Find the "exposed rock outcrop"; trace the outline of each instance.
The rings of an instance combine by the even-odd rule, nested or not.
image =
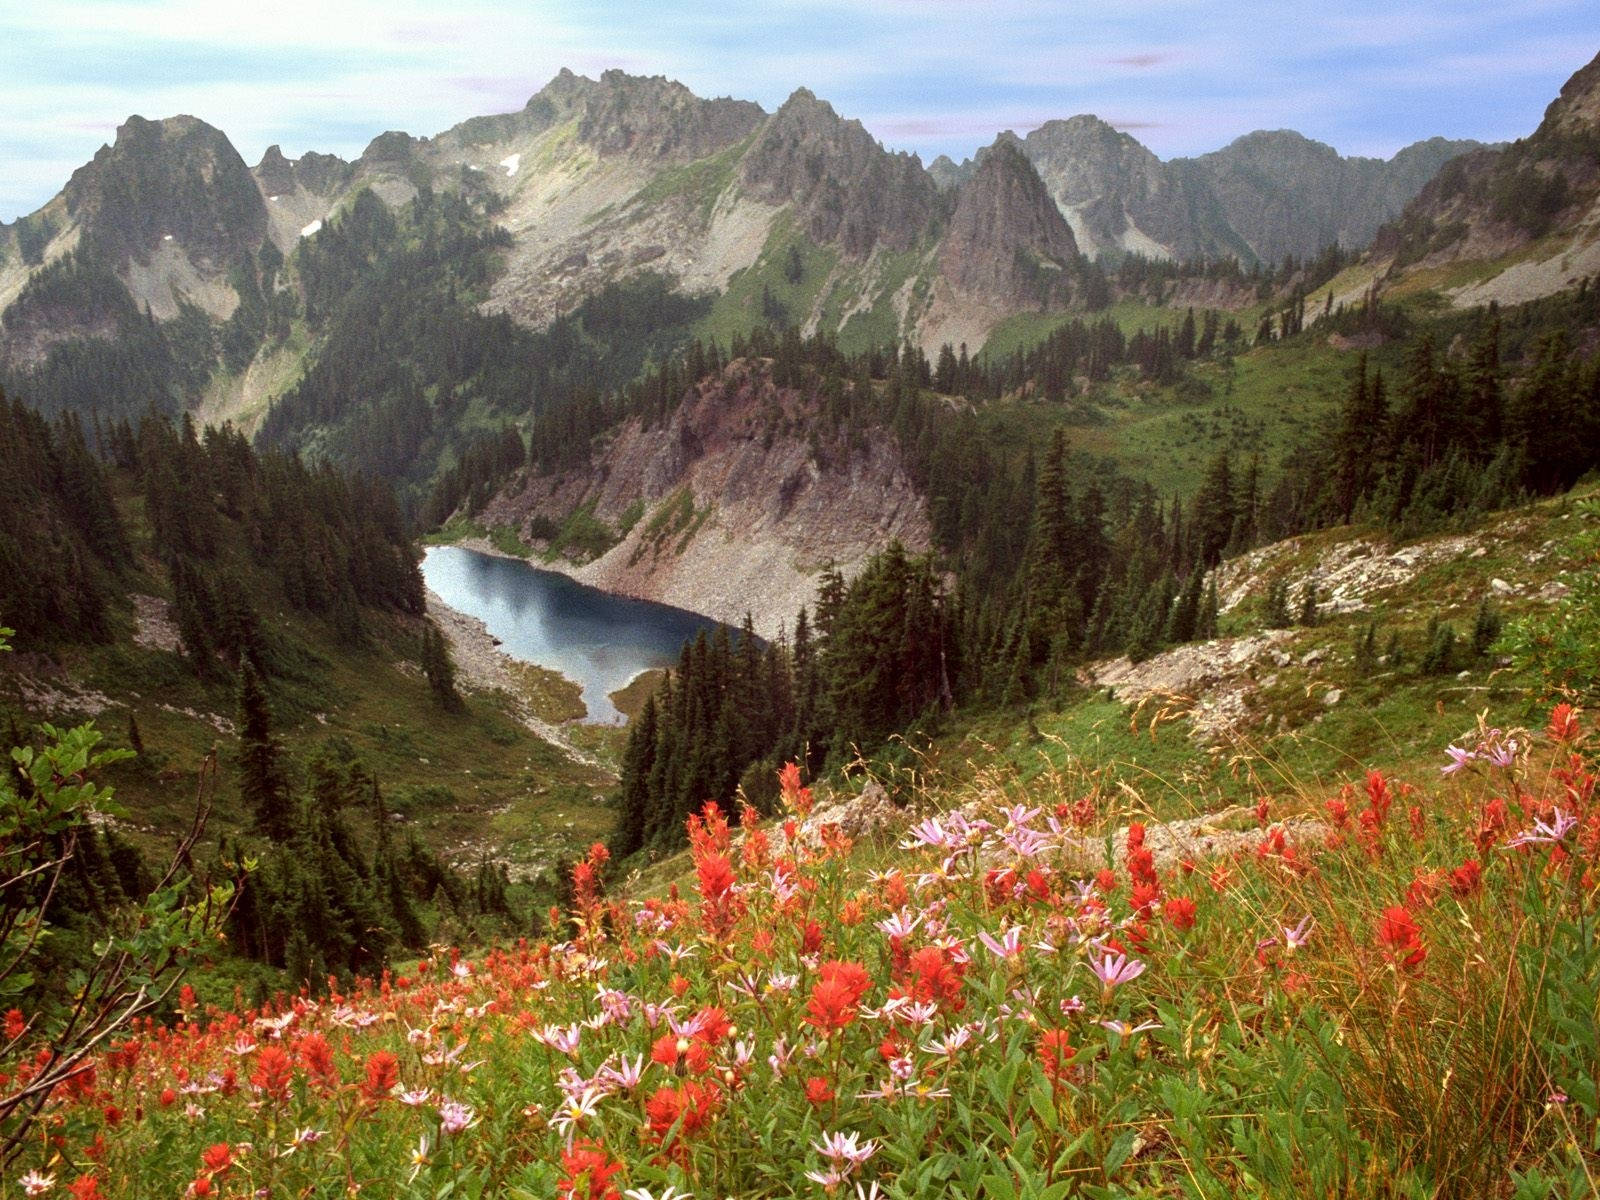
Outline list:
[[[843,119],[827,104],[802,87],[764,125],[740,165],[741,186],[753,198],[771,204],[790,204],[809,235],[818,242],[837,245],[847,254],[860,259],[878,247],[900,250],[916,245],[941,207],[937,186],[913,155],[887,152],[857,121]]]
[[[67,214],[80,230],[80,247],[91,250],[115,267],[125,267],[130,259],[147,259],[170,238],[198,264],[227,268],[259,247],[266,233],[266,211],[248,168],[223,132],[191,116],[180,116],[154,122],[135,115],[119,128],[114,145],[102,147],[91,162],[76,171],[64,190]]]
[[[891,439],[877,435],[854,445],[844,434],[811,436],[820,425],[817,396],[774,384],[768,364],[741,360],[691,390],[662,428],[647,428],[634,418],[581,470],[520,481],[491,501],[484,519],[526,530],[535,516],[559,523],[581,508],[613,529],[629,526],[621,541],[592,562],[551,564],[596,587],[691,609],[734,624],[751,612],[759,633],[772,637],[814,599],[818,573],[832,562],[849,576],[893,539],[916,551],[931,544],[927,513]]]
[[[1021,145],[1069,223],[1082,250],[1091,257],[1134,252],[1157,258],[1191,259],[1224,253],[1250,254],[1247,246],[1229,229],[1218,205],[1194,172],[1170,168],[1134,138],[1089,114],[1047,122],[1022,139]]]
[[[941,274],[958,292],[1013,308],[1041,307],[1071,298],[1080,255],[1073,233],[1015,139],[1002,139],[984,152],[971,179],[958,189],[954,212],[940,247],[938,260]]]

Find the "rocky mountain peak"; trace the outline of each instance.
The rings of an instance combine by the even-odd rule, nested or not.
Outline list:
[[[252,171],[263,190],[270,195],[293,191],[296,185],[293,161],[284,156],[278,143],[267,148],[261,160]]]
[[[974,164],[969,160],[957,165],[949,156],[940,154],[926,169],[941,191],[950,191],[970,177]]]
[[[741,165],[741,186],[756,198],[775,205],[792,204],[810,236],[818,242],[836,245],[853,257],[864,257],[880,245],[901,251],[917,244],[941,209],[938,187],[913,154],[888,152],[858,121],[842,119],[829,105],[801,87],[760,127]]]
[[[979,153],[971,179],[961,185],[940,252],[940,267],[959,292],[1025,307],[1065,298],[1075,277],[1079,256],[1074,234],[1015,137],[1002,137]]]
[[[419,140],[406,132],[390,130],[378,135],[366,147],[357,161],[366,166],[384,165],[392,167],[408,163],[419,147]]]
[[[170,237],[193,256],[221,265],[255,249],[265,235],[267,220],[263,202],[248,168],[223,132],[194,117],[180,116],[154,121],[134,115],[118,129],[116,139],[73,175],[64,191],[68,213],[83,229],[83,246],[119,267],[130,259],[145,259]]]
[[[1085,114],[1062,120],[1049,121],[1030,132],[1020,144],[1058,203],[1065,208],[1093,203],[1113,193],[1124,203],[1137,206],[1160,188],[1163,167],[1159,159],[1139,141],[1097,117]]]
[[[661,76],[634,76],[617,69],[606,70],[597,81],[563,68],[527,105],[522,114],[535,131],[576,118],[579,138],[603,156],[629,155],[646,160],[690,161],[716,152],[748,136],[766,114],[758,104],[726,98],[702,99],[682,84]]]
[[[1035,128],[1022,140],[1032,153],[1048,150],[1060,153],[1134,154],[1141,158],[1155,158],[1153,154],[1134,138],[1093,114],[1080,114],[1069,118],[1050,120]]]

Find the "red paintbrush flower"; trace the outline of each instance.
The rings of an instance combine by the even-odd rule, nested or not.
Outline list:
[[[1562,703],[1555,706],[1552,711],[1547,729],[1548,736],[1560,743],[1569,743],[1577,740],[1580,732],[1579,723],[1571,705],[1567,703]]]
[[[1379,919],[1377,927],[1377,938],[1387,958],[1410,970],[1418,969],[1427,956],[1427,950],[1421,943],[1420,929],[1411,913],[1405,907],[1396,905],[1385,909]]]
[[[301,1063],[308,1072],[324,1084],[338,1085],[339,1077],[331,1046],[322,1034],[313,1032],[301,1039],[297,1046],[297,1052]]]
[[[1466,898],[1476,894],[1482,887],[1482,867],[1476,859],[1468,859],[1450,873],[1450,884],[1452,892],[1457,898]]]
[[[821,979],[813,987],[807,1005],[806,1023],[811,1024],[825,1036],[833,1031],[845,1028],[855,1021],[858,1011],[853,994],[848,986],[835,979]]]
[[[1187,897],[1174,897],[1163,904],[1163,914],[1174,930],[1185,931],[1194,926],[1196,913],[1196,906],[1193,900]]]
[[[678,1087],[662,1086],[646,1101],[646,1113],[651,1132],[659,1142],[664,1140],[676,1124],[680,1140],[690,1137],[707,1124],[714,1115],[720,1096],[715,1086],[688,1079]]]
[[[1048,1029],[1041,1034],[1038,1055],[1046,1077],[1053,1083],[1070,1077],[1072,1073],[1071,1063],[1077,1052],[1070,1044],[1068,1031],[1061,1029]]]
[[[231,1147],[227,1142],[212,1144],[202,1152],[202,1167],[205,1172],[212,1175],[225,1173],[229,1170],[233,1162]]]
[[[269,1099],[278,1103],[286,1099],[293,1075],[293,1065],[287,1053],[280,1046],[268,1046],[259,1053],[256,1066],[250,1078],[251,1085]]]
[[[818,1076],[810,1076],[805,1082],[805,1093],[807,1101],[813,1106],[819,1106],[835,1099],[835,1093],[825,1078]]]
[[[612,1159],[599,1143],[589,1140],[580,1140],[562,1153],[563,1179],[558,1182],[557,1195],[563,1200],[621,1200],[621,1194],[612,1179],[623,1170],[622,1164]]]
[[[365,1065],[365,1078],[361,1086],[362,1095],[369,1101],[376,1102],[387,1098],[399,1082],[398,1059],[391,1051],[377,1051],[368,1058]]]

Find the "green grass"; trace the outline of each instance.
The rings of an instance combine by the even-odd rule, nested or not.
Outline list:
[[[1271,469],[1289,448],[1313,438],[1326,415],[1334,409],[1344,388],[1350,360],[1348,355],[1309,338],[1253,350],[1223,361],[1195,364],[1187,382],[1156,390],[1125,377],[1088,398],[1109,420],[1071,432],[1070,448],[1112,461],[1129,475],[1150,482],[1162,495],[1190,495],[1198,486],[1211,459],[1224,449],[1241,458],[1259,454],[1264,467]]]
[[[639,674],[624,687],[609,693],[609,697],[618,710],[630,720],[636,719],[648,699],[658,691],[666,676],[666,671],[658,668],[644,671]]]
[[[391,806],[407,818],[402,826],[453,862],[473,861],[483,852],[502,856],[533,872],[609,833],[614,818],[594,799],[612,783],[612,775],[573,762],[521,724],[508,697],[469,693],[463,713],[439,711],[415,664],[415,622],[369,614],[370,646],[360,650],[345,648],[321,622],[294,617],[275,619],[270,640],[278,673],[268,688],[278,733],[289,750],[292,777],[303,786],[305,765],[321,750],[358,758],[376,775]],[[61,652],[61,666],[76,686],[97,691],[118,701],[93,717],[111,745],[129,746],[129,718],[136,720],[146,755],[108,769],[106,777],[128,815],[129,833],[148,848],[169,845],[192,815],[199,767],[214,748],[222,771],[209,837],[243,831],[249,823],[236,791],[237,739],[223,729],[235,718],[236,692],[231,681],[202,682],[179,655],[120,644]],[[565,720],[583,713],[576,685],[532,667],[518,676],[525,701],[546,720]],[[0,679],[0,719],[15,718],[22,727],[46,718],[62,724],[88,716],[80,707],[48,712],[22,704],[13,680]],[[614,743],[595,747],[614,761]],[[133,590],[159,590],[144,579]]]
[[[629,565],[634,565],[647,554],[658,557],[668,542],[676,539],[676,548],[679,553],[698,529],[709,509],[697,509],[691,488],[684,486],[676,490],[658,504],[646,522],[640,538],[631,555]]]
[[[450,545],[473,539],[481,539],[490,543],[498,552],[517,558],[528,559],[534,556],[535,550],[523,542],[514,528],[503,525],[490,526],[459,514],[445,524],[420,538],[423,545]]]
[[[695,329],[696,336],[727,346],[735,336],[743,336],[756,327],[773,323],[763,310],[763,297],[768,295],[782,308],[790,324],[803,325],[840,260],[836,249],[819,246],[793,225],[792,216],[783,213],[774,223],[756,263],[735,273]],[[795,255],[801,269],[797,278],[790,278]]]
[[[715,154],[659,172],[626,203],[628,207],[652,207],[675,197],[684,196],[695,201],[702,218],[708,218],[718,198],[731,182],[741,159],[751,140],[751,136]]]
[[[839,346],[847,353],[859,352],[899,340],[904,332],[895,299],[910,281],[914,305],[926,300],[929,283],[926,252],[920,248],[908,251],[881,253],[868,265],[836,281],[823,305],[822,322],[824,327],[839,328]],[[844,314],[864,294],[873,297],[869,308],[855,311],[846,319]]]
[[[1320,615],[1315,626],[1293,629],[1285,665],[1261,662],[1247,706],[1252,718],[1225,746],[1208,749],[1194,743],[1183,705],[1150,700],[1141,707],[1108,698],[1106,691],[1078,689],[1036,702],[1030,712],[993,712],[962,717],[928,749],[924,769],[940,788],[960,790],[986,771],[1012,775],[1037,803],[1089,789],[1133,810],[1172,820],[1284,793],[1331,798],[1345,782],[1358,781],[1374,760],[1410,779],[1431,780],[1444,760],[1441,749],[1474,728],[1479,712],[1504,728],[1540,718],[1531,701],[1535,682],[1501,666],[1498,650],[1474,657],[1464,645],[1451,669],[1431,676],[1419,670],[1429,620],[1439,618],[1468,640],[1480,601],[1488,596],[1506,622],[1545,607],[1536,592],[1560,572],[1581,567],[1565,546],[1578,525],[1569,516],[1575,501],[1598,490],[1590,486],[1560,498],[1495,516],[1473,539],[1480,548],[1442,557],[1400,585],[1370,592],[1362,612]],[[1356,539],[1384,541],[1376,530],[1338,529],[1298,538],[1272,555],[1260,572],[1260,586],[1222,619],[1224,635],[1252,634],[1261,628],[1258,599],[1267,580],[1280,574],[1299,580],[1325,560],[1336,545]],[[1355,664],[1355,644],[1370,622],[1376,622],[1379,651],[1398,633],[1404,660],[1363,674]],[[1495,579],[1516,580],[1517,591],[1505,594],[1492,586]],[[1331,707],[1324,700],[1333,689],[1342,695]]]
[[[580,506],[569,515],[557,532],[544,556],[545,561],[552,561],[558,557],[575,558],[581,555],[584,562],[600,557],[619,541],[617,533],[604,521],[594,515],[594,506],[592,502]]]

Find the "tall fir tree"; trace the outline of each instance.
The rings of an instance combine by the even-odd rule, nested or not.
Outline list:
[[[282,746],[273,732],[270,709],[261,678],[247,659],[240,669],[239,729],[240,745],[240,784],[242,799],[251,813],[254,830],[277,842],[288,842],[295,834],[298,826],[289,784],[284,767]]]

